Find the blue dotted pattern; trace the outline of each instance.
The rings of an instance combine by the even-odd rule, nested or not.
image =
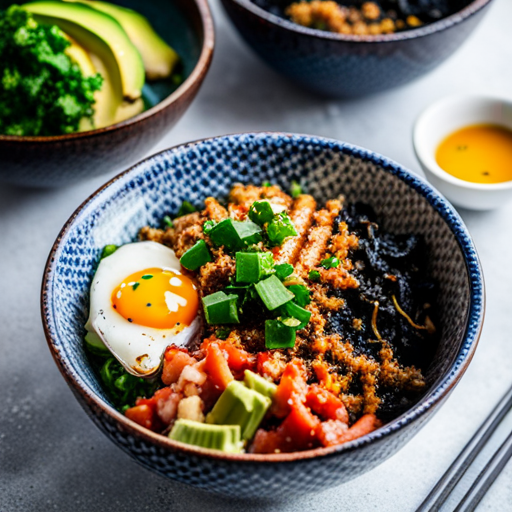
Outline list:
[[[220,137],[179,146],[149,158],[113,180],[80,207],[63,229],[50,256],[43,287],[43,317],[50,347],[76,396],[98,426],[117,444],[141,464],[165,476],[212,491],[240,497],[290,496],[318,490],[352,479],[383,461],[404,445],[427,420],[460,377],[476,345],[483,318],[483,280],[477,256],[471,238],[455,210],[424,181],[385,158],[360,148],[324,138],[268,133]],[[269,181],[287,189],[293,179],[302,182],[321,203],[342,193],[348,201],[360,200],[372,205],[388,231],[421,233],[429,246],[432,276],[439,282],[442,338],[434,363],[427,373],[429,390],[420,402],[405,414],[370,435],[318,456],[291,461],[233,460],[228,456],[209,454],[157,437],[128,422],[112,409],[88,363],[82,344],[83,326],[87,318],[88,290],[102,248],[106,243],[121,244],[134,240],[143,225],[158,226],[163,215],[175,213],[184,199],[199,205],[208,196],[225,196],[234,182],[258,183]]]

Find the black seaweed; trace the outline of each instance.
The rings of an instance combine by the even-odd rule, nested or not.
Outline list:
[[[431,362],[436,349],[439,332],[433,335],[424,330],[413,327],[405,317],[397,311],[393,299],[394,294],[400,307],[419,325],[424,325],[427,315],[438,328],[437,316],[435,309],[437,288],[434,282],[428,277],[427,268],[428,251],[422,237],[414,234],[394,235],[386,232],[379,227],[374,211],[367,205],[356,203],[342,210],[335,222],[335,232],[339,231],[339,222],[346,222],[350,231],[356,233],[359,238],[359,248],[350,252],[349,257],[354,263],[354,270],[350,272],[358,279],[360,285],[357,289],[332,291],[332,293],[345,299],[345,306],[330,315],[325,331],[339,334],[345,339],[350,340],[356,353],[364,354],[377,360],[383,344],[377,340],[372,324],[375,302],[379,303],[376,323],[378,332],[390,345],[398,362],[404,366],[414,366],[424,372]],[[419,398],[391,389],[380,389],[378,393],[382,401],[378,415],[383,418],[394,417],[411,405],[410,401]],[[353,322],[355,318],[363,320],[360,329],[355,328]]]

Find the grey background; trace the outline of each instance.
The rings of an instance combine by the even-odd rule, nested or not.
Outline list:
[[[267,504],[229,501],[168,481],[141,468],[103,436],[78,405],[53,362],[46,345],[40,321],[39,298],[41,276],[48,252],[62,225],[81,202],[111,176],[105,176],[66,189],[43,191],[0,186],[0,511],[72,510],[77,511],[233,511],[249,510],[303,511],[411,511],[417,506],[512,381],[512,355],[510,334],[512,267],[511,204],[502,210],[482,213],[460,211],[479,248],[487,284],[487,317],[479,348],[469,370],[439,413],[403,450],[375,470],[347,484],[313,496],[282,503]],[[512,0],[495,0],[486,18],[470,39],[453,57],[428,76],[402,88],[368,98],[346,101],[321,99],[297,89],[264,66],[246,47],[231,27],[215,0],[213,6],[217,30],[217,46],[213,65],[196,101],[174,130],[153,151],[189,140],[227,133],[256,130],[280,130],[315,134],[340,139],[375,150],[421,174],[410,143],[414,119],[428,104],[444,95],[463,92],[512,95]],[[508,465],[479,507],[479,511],[512,510],[512,464]]]

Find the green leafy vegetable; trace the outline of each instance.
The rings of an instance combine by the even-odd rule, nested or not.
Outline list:
[[[158,381],[152,381],[136,377],[128,373],[114,357],[109,357],[102,365],[100,371],[101,380],[113,401],[115,406],[120,410],[125,409],[134,405],[137,398],[142,397],[151,397],[159,386]]]
[[[0,13],[0,134],[20,136],[44,136],[57,135],[78,132],[81,119],[92,120],[94,112],[94,93],[101,88],[103,80],[100,74],[86,78],[79,67],[64,52],[71,43],[57,26],[39,25],[30,14],[18,6],[14,5]]]

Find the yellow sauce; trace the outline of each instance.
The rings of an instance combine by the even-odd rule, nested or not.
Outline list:
[[[512,130],[497,125],[487,124],[480,124],[466,127],[455,132],[445,138],[437,148],[436,161],[441,168],[455,177],[469,182],[493,184],[512,180]]]

